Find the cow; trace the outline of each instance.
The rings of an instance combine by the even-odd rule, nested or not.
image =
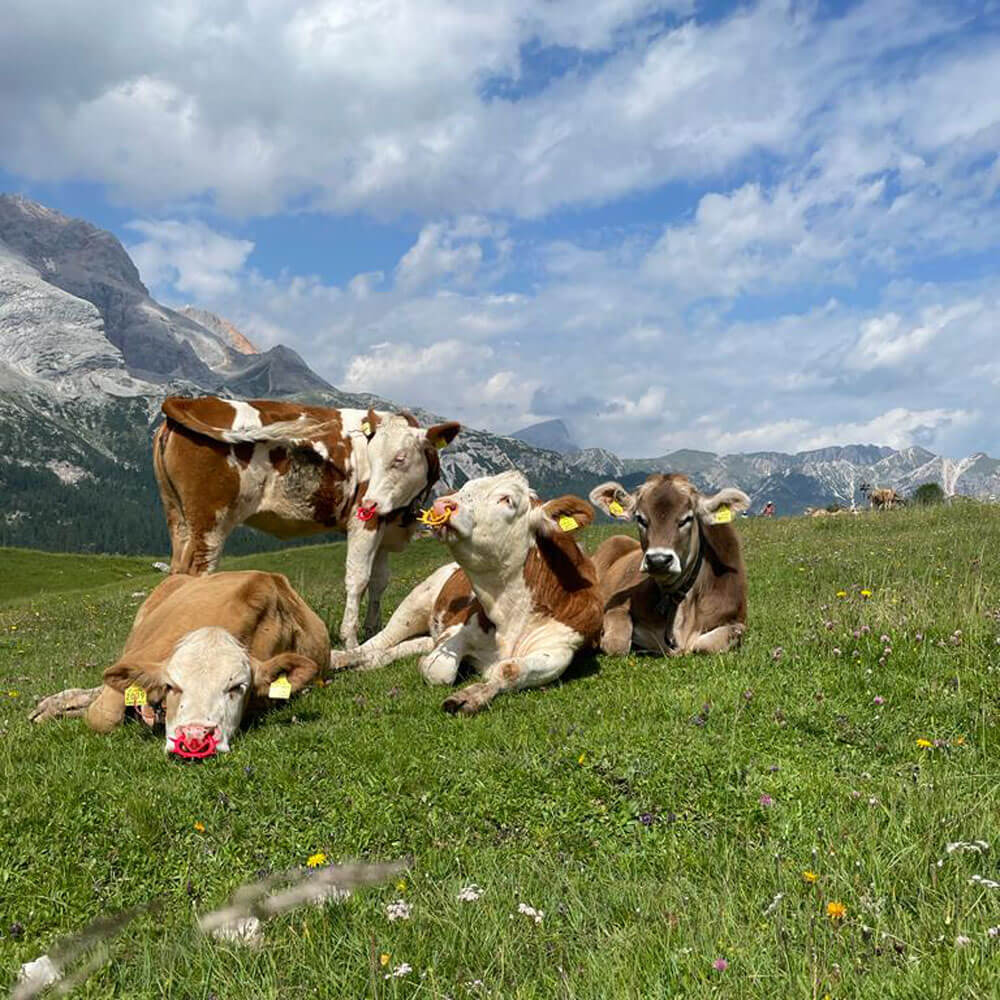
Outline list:
[[[479,669],[483,679],[453,693],[442,705],[447,712],[469,714],[480,711],[501,693],[545,685],[559,678],[579,651],[596,647],[604,612],[595,567],[576,542],[575,532],[593,521],[594,511],[584,500],[568,494],[541,504],[521,472],[511,471],[469,481],[457,492],[437,499],[431,510],[432,531],[446,544],[455,561],[436,570],[403,600],[383,630],[356,650],[332,655],[332,667],[373,669],[408,655],[423,654],[418,667],[427,683],[452,685],[464,660]]]
[[[411,415],[370,410],[326,408],[279,401],[168,397],[161,406],[166,417],[154,436],[154,469],[168,523],[172,547],[171,572],[198,575],[215,570],[226,538],[237,525],[246,524],[282,538],[333,530],[347,533],[346,602],[339,635],[348,648],[356,647],[360,599],[367,589],[366,633],[373,634],[380,625],[380,602],[389,577],[388,553],[402,550],[417,529],[416,512],[440,476],[439,450],[452,441],[461,429],[458,423],[445,421],[423,430]]]
[[[876,488],[867,490],[867,494],[871,508],[874,510],[886,510],[905,505],[905,500],[893,488]]]
[[[590,502],[617,520],[638,522],[639,540],[618,534],[604,541],[594,553],[604,604],[601,651],[621,656],[633,649],[674,656],[690,652],[722,653],[740,645],[746,622],[746,575],[738,536],[732,524],[733,512],[747,509],[750,501],[744,492],[728,487],[710,496],[702,496],[688,477],[681,474],[653,474],[633,493],[614,481],[597,486],[590,494]]]
[[[326,625],[293,589],[284,575],[243,570],[203,576],[170,575],[153,590],[140,607],[119,659],[104,670],[102,686],[90,689],[71,689],[41,700],[30,716],[34,722],[83,715],[91,729],[105,734],[123,722],[127,705],[144,706],[145,721],[152,722],[154,706],[161,706],[165,718],[165,751],[184,757],[204,757],[227,751],[247,708],[265,706],[270,699],[284,700],[302,689],[329,666],[330,642]]]

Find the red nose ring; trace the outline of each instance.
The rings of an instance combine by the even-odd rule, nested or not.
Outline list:
[[[201,759],[215,755],[219,741],[216,731],[212,730],[200,738],[182,733],[172,737],[173,745],[171,752],[185,759]]]
[[[356,514],[357,518],[362,521],[365,522],[372,520],[377,514],[377,503],[372,503],[367,506],[359,505]]]

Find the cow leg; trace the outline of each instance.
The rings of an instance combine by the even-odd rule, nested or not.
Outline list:
[[[603,619],[603,623],[600,646],[602,652],[609,655],[626,655],[631,649],[633,633],[633,626],[629,604],[626,603],[606,612]]]
[[[539,650],[522,657],[503,659],[492,664],[484,674],[484,680],[465,687],[445,700],[443,708],[451,714],[475,714],[487,706],[497,695],[511,691],[542,686],[558,679],[572,661],[577,647],[566,644]]]
[[[345,608],[340,630],[340,637],[347,650],[353,650],[358,646],[357,636],[360,601],[369,584],[380,545],[383,528],[370,529],[367,522],[352,521],[348,527],[347,555],[345,573]]]
[[[87,710],[100,694],[102,687],[101,686],[89,689],[68,689],[40,700],[30,714],[29,719],[36,724],[51,721],[58,718],[77,717],[84,715]]]
[[[742,623],[731,623],[717,628],[697,636],[686,652],[715,653],[724,653],[739,646],[746,626]]]
[[[367,606],[364,627],[365,638],[370,638],[378,632],[381,625],[381,600],[389,581],[390,572],[389,563],[389,551],[384,547],[380,547],[376,552],[367,589]]]
[[[225,542],[237,523],[229,519],[226,511],[220,511],[212,522],[204,523],[196,523],[189,526],[187,540],[178,572],[193,575],[202,575],[214,572],[218,565]],[[172,564],[171,571],[175,572]]]

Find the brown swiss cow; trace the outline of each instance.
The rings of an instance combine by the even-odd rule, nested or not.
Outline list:
[[[605,606],[601,647],[604,652],[621,655],[633,648],[670,655],[692,652],[725,652],[739,644],[746,625],[746,576],[738,536],[731,523],[734,511],[746,510],[750,501],[742,491],[728,487],[711,496],[702,496],[686,476],[654,474],[632,494],[617,482],[605,483],[591,491],[590,501],[618,520],[637,520],[640,540],[620,535],[605,540],[594,554]]]

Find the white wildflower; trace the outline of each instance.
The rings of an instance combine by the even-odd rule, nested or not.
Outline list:
[[[964,852],[983,853],[989,851],[989,844],[982,840],[975,840],[971,842],[951,842],[946,845],[946,852],[949,854],[959,851]]]
[[[401,899],[391,903],[386,906],[386,914],[389,921],[404,920],[408,920],[411,915],[411,905]]]
[[[973,875],[968,882],[971,884],[977,884],[984,888],[993,889],[1000,889],[1000,882],[985,878],[979,875]]]
[[[764,916],[768,916],[776,911],[781,901],[784,897],[784,893],[778,892],[774,897],[771,902],[765,910],[763,914]]]
[[[992,938],[1000,937],[1000,925],[996,926],[993,926],[987,929],[987,935]]]
[[[414,970],[409,963],[403,962],[398,965],[393,969],[391,974],[393,978],[402,978]]]
[[[483,891],[477,884],[471,884],[462,888],[457,895],[457,900],[461,902],[472,902],[477,901],[481,898]]]
[[[955,948],[963,948],[967,946],[971,943],[971,939],[967,936],[963,935],[960,935],[955,938]]]
[[[544,911],[538,910],[528,904],[522,903],[518,903],[518,912],[525,915],[534,920],[535,924],[537,925],[542,923],[544,916]]]

